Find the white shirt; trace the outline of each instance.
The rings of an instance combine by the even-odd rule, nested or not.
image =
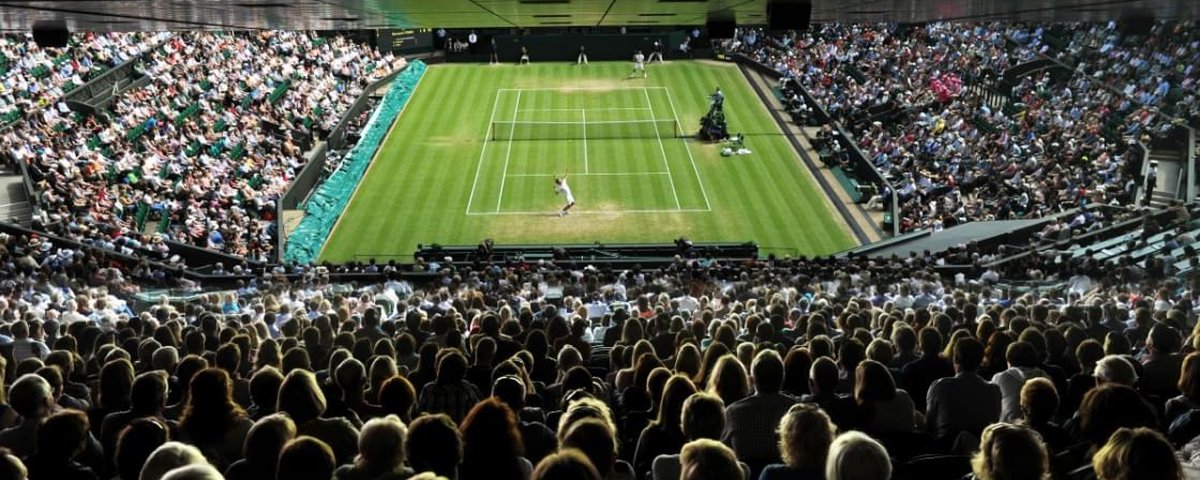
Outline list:
[[[566,199],[567,203],[574,203],[574,198],[566,179],[564,178],[561,182],[557,184],[555,188],[556,192],[563,194]]]

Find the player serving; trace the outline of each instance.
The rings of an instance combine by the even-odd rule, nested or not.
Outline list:
[[[633,58],[634,68],[627,78],[634,78],[636,74],[640,71],[642,75],[642,78],[646,78],[647,74],[644,62],[645,58],[641,50],[637,50]]]
[[[560,177],[556,175],[554,179],[555,185],[555,190],[556,194],[560,193],[564,195],[566,203],[559,213],[560,217],[567,215],[570,209],[575,206],[576,203],[570,188],[567,182],[567,176],[565,173]]]

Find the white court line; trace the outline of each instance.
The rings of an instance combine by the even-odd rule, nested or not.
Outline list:
[[[504,166],[498,201],[496,208],[496,212],[499,212],[501,207],[509,163],[513,141],[512,139],[513,135],[509,134],[509,138],[508,147],[506,153]],[[514,108],[514,119],[519,109],[519,106],[522,90],[517,89],[517,96]]]
[[[587,128],[586,109],[582,109],[580,110],[582,117],[582,132],[583,154],[585,166],[585,175],[589,170],[588,154],[587,139]]]
[[[647,210],[628,210],[594,211],[582,210],[580,211],[572,210],[569,215],[586,214],[665,214],[688,213],[709,213],[709,210],[699,209],[649,209]],[[468,213],[468,215],[475,216],[512,215],[558,217],[559,210],[546,210],[544,211],[510,211],[489,213],[487,212],[476,212]]]
[[[571,177],[588,176],[637,176],[660,175],[670,175],[670,172],[607,172],[605,173],[582,173],[572,174]],[[546,174],[509,174],[508,177],[553,177],[558,174],[548,173]]]
[[[613,107],[611,108],[590,108],[586,109],[566,108],[544,108],[522,109],[519,113],[532,112],[572,112],[581,110],[594,111],[641,111],[650,110],[649,108],[641,107]]]
[[[705,189],[703,179],[700,175],[697,165],[691,152],[687,140],[687,136],[681,134],[680,138],[684,145],[695,174],[706,204],[706,209],[711,210],[711,205]],[[673,102],[670,90],[666,89],[667,96],[673,116],[677,125],[681,125],[680,124]]]
[[[500,95],[498,90],[495,96],[492,110],[484,136],[483,142],[475,176],[472,186],[466,211],[467,214],[470,214],[471,205],[476,192],[476,188],[478,181],[487,146],[494,123],[495,114]]]
[[[670,173],[670,167],[662,140],[656,123],[654,123],[655,135],[658,141],[664,164],[668,173],[670,183],[677,209],[681,209],[681,205],[673,177]],[[648,93],[648,89],[643,89],[643,91],[648,107],[652,109],[652,103]]]
[[[569,87],[555,88],[551,87],[543,88],[503,88],[497,90],[499,91],[521,91],[525,92],[548,91],[562,92],[573,91],[621,91],[623,90],[634,91],[646,89],[668,89],[664,86],[648,86],[644,87],[618,87],[614,88],[600,87]]]

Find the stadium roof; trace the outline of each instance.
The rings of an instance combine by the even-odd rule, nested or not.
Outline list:
[[[71,30],[130,31],[201,29],[344,29],[426,27],[467,28],[561,26],[701,25],[712,15],[731,17],[740,24],[765,24],[767,0],[103,0],[0,0],[0,28],[11,31],[26,31],[39,20],[66,20]],[[879,21],[916,22],[940,20],[1104,21],[1114,19],[1131,10],[1161,19],[1196,19],[1200,14],[1200,0],[814,0],[813,21]]]

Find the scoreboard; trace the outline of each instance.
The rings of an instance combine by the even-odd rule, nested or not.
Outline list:
[[[428,51],[434,49],[434,34],[433,29],[387,29],[378,31],[378,44],[381,51],[390,51],[394,53],[414,53]]]

